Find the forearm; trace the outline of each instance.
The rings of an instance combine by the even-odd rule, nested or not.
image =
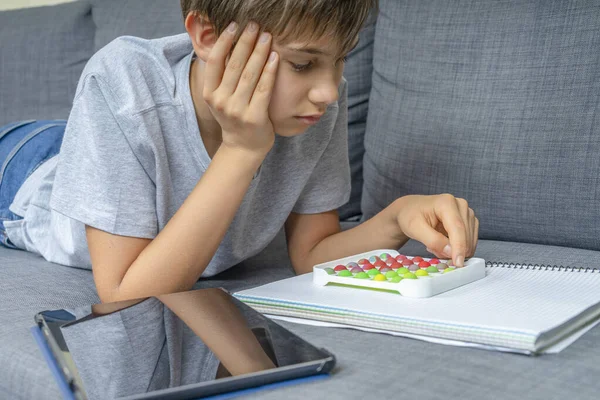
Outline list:
[[[370,219],[359,225],[351,229],[330,235],[322,240],[316,245],[312,249],[307,255],[301,265],[294,266],[297,274],[312,272],[312,267],[317,264],[352,255],[377,249],[397,249],[407,242],[408,238],[401,232],[395,219],[396,214],[395,208],[400,207],[399,202],[395,202]]]
[[[159,234],[140,254],[127,271],[118,288],[118,299],[129,299],[183,291],[191,289],[213,257],[230,225],[245,195],[255,173],[264,158],[254,154],[222,146],[215,155],[208,169],[180,208]]]

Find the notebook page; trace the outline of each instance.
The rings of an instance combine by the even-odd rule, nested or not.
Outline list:
[[[391,328],[412,333],[462,340],[509,345],[520,341],[522,348],[526,342],[533,343],[538,335],[561,324],[594,305],[600,302],[600,274],[579,272],[487,268],[487,276],[480,280],[430,298],[412,299],[393,294],[359,289],[332,286],[320,287],[312,284],[312,273],[291,278],[237,293],[240,299],[270,299],[280,305],[309,305],[307,316],[314,310],[358,315],[383,321],[381,327],[391,324],[397,324]]]

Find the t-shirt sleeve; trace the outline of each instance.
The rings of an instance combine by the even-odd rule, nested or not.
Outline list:
[[[349,201],[351,187],[349,158],[348,153],[348,133],[347,120],[348,116],[347,103],[347,83],[344,79],[339,88],[338,115],[331,136],[330,140],[311,174],[311,175],[292,211],[301,214],[314,214],[334,210],[345,204]]]
[[[127,139],[126,133],[133,134],[134,126],[123,113],[119,114],[118,104],[107,83],[99,77],[88,74],[80,83],[69,118],[60,152],[50,207],[58,212],[92,227],[117,235],[147,238],[154,238],[158,232],[156,209],[156,186],[136,157]]]

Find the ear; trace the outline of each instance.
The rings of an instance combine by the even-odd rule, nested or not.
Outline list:
[[[185,27],[190,37],[196,55],[201,59],[206,62],[210,52],[217,39],[213,25],[210,22],[205,16],[195,13],[189,13],[185,20]]]

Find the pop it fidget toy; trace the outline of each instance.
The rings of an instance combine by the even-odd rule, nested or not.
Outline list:
[[[320,264],[313,267],[313,283],[322,286],[332,283],[345,286],[388,290],[397,292],[404,296],[417,298],[430,297],[486,277],[485,262],[482,258],[471,258],[465,261],[464,267],[458,268],[454,266],[450,260],[405,256],[393,250],[382,249],[364,253]]]

